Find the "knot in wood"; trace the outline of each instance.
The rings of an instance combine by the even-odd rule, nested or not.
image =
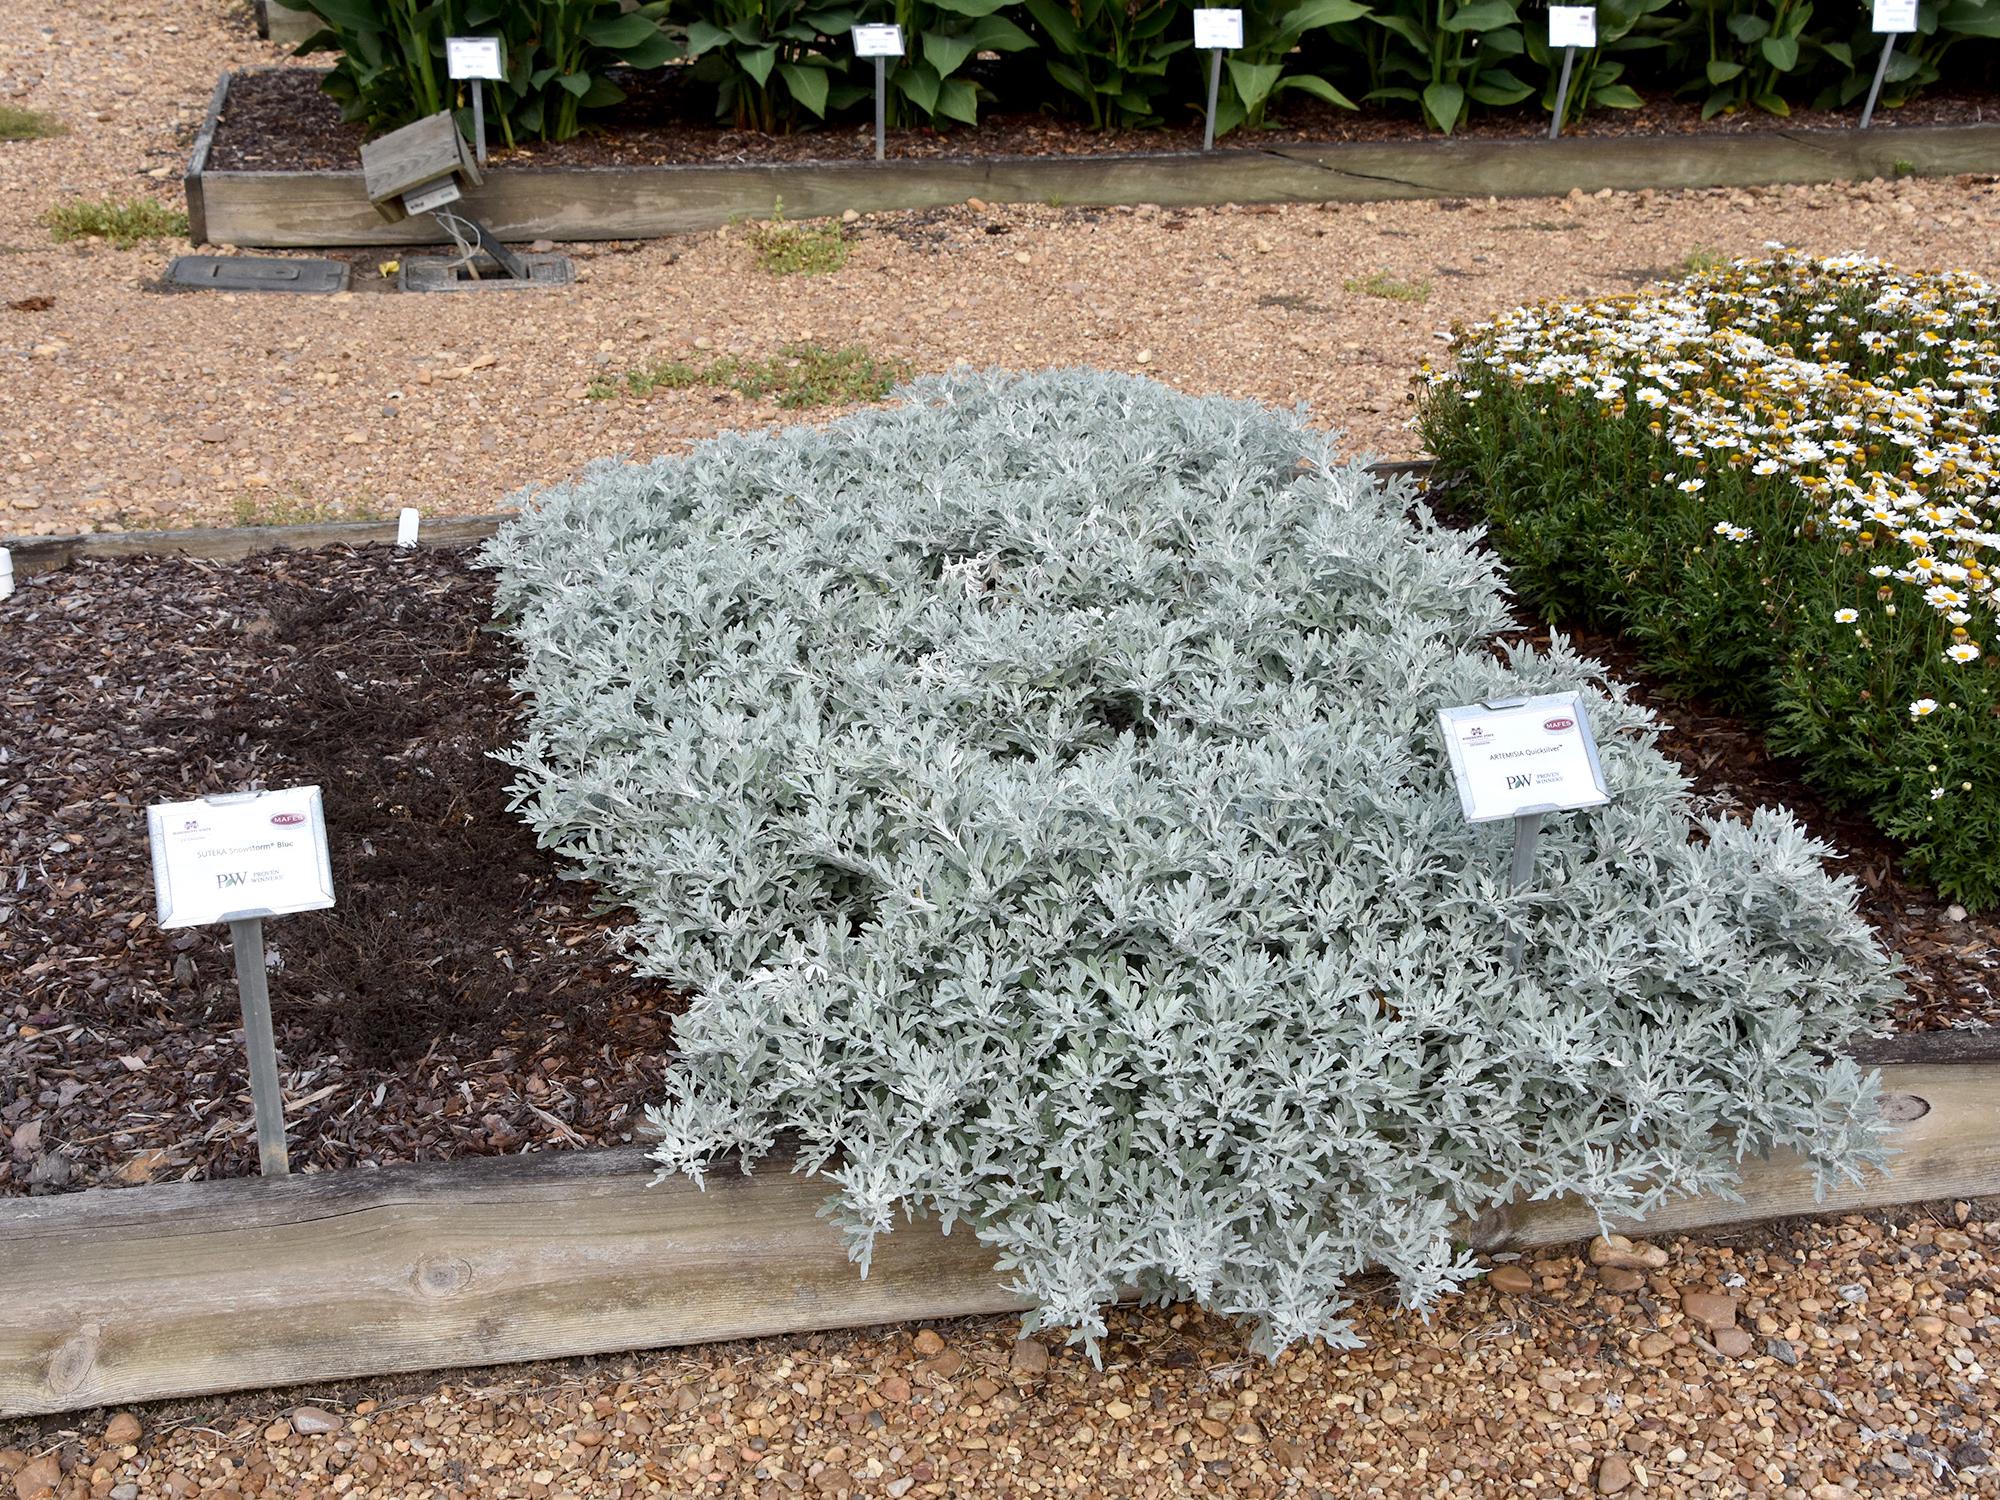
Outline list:
[[[426,1256],[418,1261],[413,1269],[412,1282],[419,1294],[433,1298],[448,1298],[461,1292],[473,1280],[473,1271],[468,1262],[461,1258],[441,1256]]]

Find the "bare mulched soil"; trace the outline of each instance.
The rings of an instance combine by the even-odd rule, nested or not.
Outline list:
[[[379,549],[265,556],[229,566],[168,558],[86,565],[29,581],[11,601],[0,645],[0,974],[0,1192],[248,1174],[256,1163],[226,928],[159,930],[152,914],[145,806],[259,784],[318,784],[324,792],[339,906],[265,924],[294,1164],[317,1169],[629,1139],[637,1110],[656,1097],[677,997],[635,977],[586,886],[566,880],[507,806],[507,769],[488,754],[511,741],[510,644],[488,627],[491,585],[464,554]]]
[[[629,98],[567,142],[522,141],[510,152],[495,129],[496,162],[545,168],[857,160],[873,158],[873,123],[838,122],[782,135],[728,128],[705,117],[709,100],[684,82],[680,68],[620,77]],[[320,90],[321,70],[295,67],[242,73],[234,79],[208,162],[212,170],[352,170],[368,132],[341,120],[337,102]],[[1038,157],[1198,151],[1204,126],[1195,100],[1182,120],[1157,128],[1106,132],[1049,114],[988,112],[976,127],[948,130],[901,128],[888,131],[885,153],[892,158]],[[1853,128],[1859,111],[1801,110],[1782,118],[1751,109],[1703,121],[1697,103],[1657,97],[1638,110],[1599,110],[1568,127],[1568,135],[1596,138],[1637,135],[1731,135],[1782,130]],[[1223,138],[1224,148],[1248,149],[1322,142],[1381,142],[1438,138],[1415,116],[1373,106],[1359,113],[1312,101],[1286,105],[1282,124]],[[1876,118],[1880,127],[1971,124],[1995,119],[2000,103],[1989,93],[1940,89]],[[1548,118],[1530,109],[1475,115],[1453,138],[1486,140],[1533,139],[1546,135]]]
[[[373,549],[268,554],[234,565],[165,558],[90,562],[28,580],[13,600],[0,650],[0,971],[13,975],[0,1015],[0,1193],[249,1174],[255,1161],[231,961],[222,928],[161,932],[153,919],[145,806],[259,784],[323,787],[340,905],[266,925],[294,1163],[317,1169],[629,1140],[640,1108],[657,1097],[678,997],[633,975],[614,917],[593,911],[591,888],[565,879],[507,805],[508,770],[488,753],[515,738],[510,644],[490,627],[490,581],[462,552]],[[1669,703],[1665,741],[1713,808],[1737,817],[1774,801],[1791,806],[1844,853],[1835,868],[1858,876],[1862,910],[1910,965],[1910,999],[1894,1020],[1906,1032],[1999,1022],[2000,918],[1962,917],[1897,876],[1890,850],[1861,823],[1826,812],[1744,726],[1699,705]],[[1584,644],[1622,673],[1629,665],[1613,641]]]

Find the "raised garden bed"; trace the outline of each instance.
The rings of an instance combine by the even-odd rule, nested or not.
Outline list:
[[[1577,190],[1742,186],[1988,171],[2000,160],[2000,125],[1973,123],[1978,111],[1941,110],[1920,118],[1955,121],[1859,131],[1847,124],[1687,133],[1678,114],[1663,113],[1664,134],[1635,134],[1623,120],[1550,142],[1526,134],[1397,139],[1236,138],[1208,155],[1190,149],[1187,131],[1147,133],[1147,151],[1103,150],[1101,140],[1037,125],[995,124],[1000,154],[980,154],[981,136],[919,136],[911,144],[923,153],[875,163],[842,131],[809,137],[828,159],[800,159],[792,146],[768,149],[747,138],[722,138],[706,159],[689,161],[688,132],[670,133],[660,148],[633,152],[665,161],[623,162],[602,140],[531,152],[498,164],[467,203],[508,239],[626,239],[709,228],[741,218],[769,216],[780,201],[790,217],[928,207],[966,200],[1077,204],[1359,201],[1400,198],[1558,195]],[[249,79],[251,121],[289,117],[270,97],[269,71],[222,78],[185,177],[194,242],[280,247],[431,243],[442,237],[430,220],[384,224],[363,193],[357,143],[349,165],[289,167],[299,150],[323,151],[339,130],[287,125],[308,148],[276,139],[229,137],[235,82]],[[286,68],[284,89],[314,75]]]

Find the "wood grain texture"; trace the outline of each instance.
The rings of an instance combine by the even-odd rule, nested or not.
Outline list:
[[[1426,197],[1558,195],[1577,189],[1764,185],[1891,176],[1902,162],[1922,176],[1991,170],[2000,157],[2000,125],[1761,133],[1735,136],[1492,141],[1432,140],[1223,149],[1208,153],[983,158],[598,168],[505,167],[466,194],[466,207],[508,241],[630,239],[704,230],[744,218],[770,216],[780,199],[794,219],[941,206],[966,200],[1084,205],[1352,201]],[[189,171],[190,211],[201,200],[201,243],[280,248],[444,244],[446,236],[430,215],[387,225],[370,205],[359,168],[349,171]]]
[[[655,1186],[637,1149],[536,1155],[364,1172],[111,1190],[0,1203],[0,1416],[46,1413],[112,1403],[391,1372],[646,1348],[862,1324],[1002,1312],[1020,1307],[970,1232],[943,1236],[929,1223],[905,1225],[879,1243],[871,1276],[861,1279],[819,1211],[828,1187],[770,1166],[751,1179],[724,1171],[702,1192],[680,1178]],[[1709,1198],[1680,1202],[1647,1223],[1649,1233],[2000,1191],[2000,1064],[1890,1067],[1883,1080],[1901,1115],[1894,1168],[1816,1202],[1809,1174],[1789,1159],[1748,1164],[1742,1204]],[[1482,1247],[1554,1243],[1596,1233],[1596,1219],[1575,1205],[1552,1203],[1491,1216],[1474,1231]]]

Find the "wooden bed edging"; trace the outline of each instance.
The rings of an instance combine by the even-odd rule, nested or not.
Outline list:
[[[871,1276],[861,1279],[819,1210],[830,1188],[773,1166],[750,1178],[719,1171],[705,1192],[678,1178],[654,1188],[640,1150],[626,1147],[276,1179],[244,1179],[0,1201],[0,1416],[43,1414],[107,1404],[405,1371],[579,1355],[878,1323],[1006,1312],[1021,1308],[969,1231],[943,1236],[928,1222],[904,1226],[878,1242]],[[1898,1152],[1891,1169],[1815,1201],[1810,1173],[1791,1158],[1746,1163],[1738,1202],[1706,1196],[1669,1205],[1643,1227],[1654,1234],[1811,1212],[1832,1213],[2000,1191],[2000,1063],[1885,1068]],[[1521,1204],[1469,1228],[1480,1249],[1568,1242],[1597,1232],[1595,1217],[1574,1203]]]
[[[399,525],[394,519],[284,526],[196,528],[178,530],[87,533],[42,537],[0,538],[11,549],[14,571],[23,578],[65,567],[78,559],[178,555],[213,560],[238,560],[263,551],[298,550],[334,545],[360,546],[395,542]],[[491,513],[477,516],[423,518],[418,543],[427,547],[465,547],[488,540],[515,513]],[[1377,478],[1423,478],[1433,466],[1429,460],[1378,462],[1366,466]]]
[[[1240,202],[1322,202],[1494,196],[1560,196],[1572,191],[1765,185],[1989,172],[2000,162],[2000,125],[1887,126],[1869,130],[1784,130],[1731,135],[1319,143],[1265,147],[1227,146],[1210,153],[1101,154],[1084,157],[985,157],[579,168],[500,166],[465,197],[468,207],[507,240],[623,240],[710,229],[738,219],[769,217],[780,199],[791,218],[938,207],[976,197],[995,202],[1102,206],[1144,203],[1179,206]],[[226,106],[229,77],[223,75],[186,178],[193,242],[248,247],[308,248],[444,242],[444,233],[428,215],[386,225],[366,198],[361,170],[283,171],[211,170],[205,149]]]

